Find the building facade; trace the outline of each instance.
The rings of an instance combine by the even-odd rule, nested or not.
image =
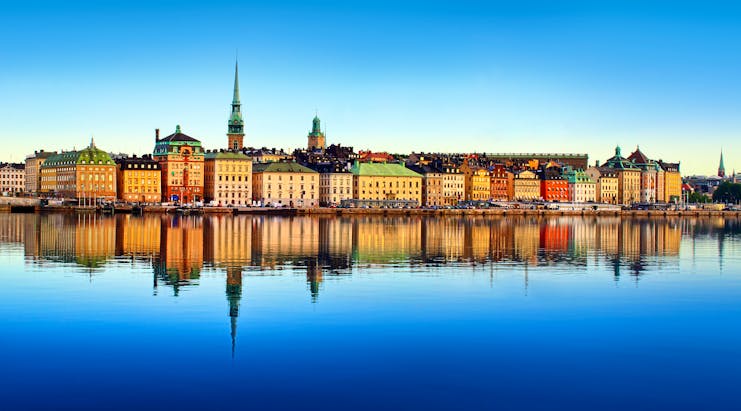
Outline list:
[[[353,175],[353,198],[359,200],[399,200],[416,201],[417,205],[422,204],[422,176],[401,164],[391,163],[363,163],[356,161],[350,171]]]
[[[514,178],[514,200],[519,201],[531,201],[540,199],[540,181],[532,170],[524,170],[516,174]]]
[[[231,205],[236,206],[247,206],[252,204],[252,160],[240,151],[211,151],[204,154],[204,198],[206,202],[210,202],[214,205],[223,206]]]
[[[454,206],[456,205],[465,198],[465,193],[464,189],[465,183],[465,177],[458,167],[452,164],[446,164],[441,167],[443,174],[442,189],[443,203],[447,206]]]
[[[631,161],[621,156],[621,149],[618,145],[615,150],[615,155],[606,161],[601,167],[610,169],[617,175],[618,181],[618,203],[628,205],[639,202],[641,197],[641,170],[636,167]]]
[[[607,204],[618,204],[618,189],[619,185],[617,172],[613,169],[605,168],[596,166],[588,168],[585,172],[596,183],[595,200],[597,202]]]
[[[562,175],[547,175],[540,181],[541,185],[540,195],[542,199],[549,202],[565,202],[569,200],[569,195],[568,182]]]
[[[660,168],[656,162],[650,159],[636,147],[636,150],[627,158],[641,171],[640,182],[640,194],[639,201],[642,203],[654,203],[658,202],[657,195],[659,191],[658,180]],[[663,198],[663,192],[661,196]]]
[[[90,145],[83,150],[63,152],[49,157],[44,161],[40,168],[41,178],[41,192],[45,195],[63,198],[77,199],[84,203],[91,203],[99,200],[112,201],[116,199],[116,165],[108,153],[97,148],[92,140]]]
[[[162,200],[161,186],[162,171],[158,162],[154,161],[150,154],[140,157],[136,156],[121,158],[115,160],[117,167],[117,195],[119,200],[134,203],[156,203]]]
[[[681,201],[682,197],[682,180],[680,172],[680,163],[669,163],[659,160],[659,164],[663,171],[663,175],[664,197],[663,201],[669,203],[677,203]]]
[[[444,205],[445,203],[443,195],[443,179],[444,173],[430,165],[408,165],[409,169],[423,176],[422,183],[422,205],[426,207],[438,207]]]
[[[496,201],[510,201],[514,196],[514,174],[506,169],[503,164],[496,164],[491,169],[489,173],[490,179],[490,188],[489,199]]]
[[[57,154],[57,152],[47,152],[43,150],[33,152],[35,153],[26,157],[25,162],[25,192],[34,195],[39,195],[41,185],[40,183],[41,179],[40,168],[44,161],[51,156]]]
[[[291,207],[316,207],[319,203],[319,173],[294,162],[253,163],[253,200],[264,206]]]
[[[326,164],[312,165],[311,168],[319,173],[319,205],[327,207],[334,206],[339,206],[343,200],[352,199],[352,174],[346,168],[344,164],[337,162]]]
[[[19,194],[24,192],[26,188],[25,179],[25,164],[19,163],[5,163],[0,165],[0,193],[9,194]]]
[[[569,201],[577,203],[594,202],[596,197],[596,184],[584,170],[579,169],[575,170],[571,170],[565,174],[568,183]]]
[[[162,170],[161,186],[162,200],[168,202],[179,202],[183,203],[200,202],[204,197],[204,152],[200,141],[183,133],[178,124],[174,133],[160,140],[159,135],[159,130],[156,130],[153,159],[159,163]]]

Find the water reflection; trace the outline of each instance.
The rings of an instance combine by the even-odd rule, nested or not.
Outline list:
[[[395,265],[426,266],[499,264],[565,267],[586,267],[590,260],[603,260],[615,265],[615,275],[627,268],[634,275],[639,275],[658,257],[678,256],[682,239],[692,240],[699,237],[717,238],[717,252],[722,256],[727,241],[739,235],[741,226],[737,220],[701,218],[663,218],[641,219],[561,217],[464,217],[446,218],[366,216],[358,217],[181,216],[151,215],[140,217],[125,215],[106,217],[89,214],[1,214],[0,219],[0,247],[22,246],[27,264],[36,265],[67,263],[93,272],[112,262],[152,263],[156,287],[166,284],[177,294],[180,287],[197,284],[203,268],[232,272],[243,270],[273,270],[288,267],[305,267],[312,294],[316,292],[324,271],[334,274],[347,274],[352,268]],[[663,263],[677,260],[662,258]]]
[[[703,250],[718,255],[721,272],[724,253],[736,253],[741,229],[740,221],[717,218],[661,218],[641,219],[521,216],[517,217],[452,217],[448,218],[368,216],[353,217],[187,216],[150,215],[141,216],[121,215],[109,217],[92,214],[0,214],[0,251],[22,250],[27,265],[39,268],[63,264],[93,275],[109,264],[127,264],[152,268],[153,292],[156,296],[163,286],[172,296],[178,296],[185,287],[197,286],[203,270],[226,273],[225,293],[231,330],[232,356],[236,345],[238,319],[243,296],[243,274],[272,274],[284,269],[305,271],[307,291],[312,302],[318,302],[325,276],[349,275],[355,270],[371,270],[375,267],[421,267],[428,270],[452,267],[475,270],[484,267],[522,267],[527,288],[528,268],[546,267],[555,271],[586,272],[592,266],[608,267],[617,282],[626,274],[637,280],[645,271],[679,266],[679,256],[684,240],[691,256],[697,253],[695,239],[717,239],[717,250]]]

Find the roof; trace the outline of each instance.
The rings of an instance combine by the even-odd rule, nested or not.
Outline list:
[[[21,163],[0,163],[0,168],[12,168],[18,170],[24,170],[25,168],[25,164]]]
[[[241,152],[227,151],[213,151],[205,153],[204,158],[206,160],[217,160],[215,159],[224,160],[249,160],[251,158]]]
[[[54,166],[78,164],[91,164],[114,165],[114,162],[108,153],[96,147],[91,140],[91,145],[82,150],[63,152],[50,157],[40,166],[43,168],[54,167]]]
[[[437,168],[430,165],[407,165],[406,167],[410,170],[419,174],[438,174],[443,173],[443,170],[437,169]]]
[[[362,176],[377,176],[400,177],[423,177],[421,175],[400,164],[392,163],[364,163],[356,162],[352,167],[350,171],[355,175]]]
[[[602,166],[602,168],[625,169],[637,169],[634,163],[627,159],[621,156],[621,150],[618,145],[615,150],[615,155],[607,160]]]
[[[200,143],[200,141],[181,132],[180,125],[177,125],[175,133],[172,134],[159,140],[161,142],[195,142]]]
[[[116,164],[120,165],[122,169],[123,168],[131,168],[131,165],[143,165],[152,166],[146,168],[159,169],[159,164],[157,161],[153,160],[151,156],[146,156],[138,157],[134,156],[132,157],[128,157],[118,158],[114,160]]]
[[[650,160],[645,154],[641,152],[638,146],[637,146],[635,151],[629,155],[628,160],[629,160],[636,164],[647,164],[651,161]]]
[[[344,164],[339,162],[335,162],[331,163],[308,164],[307,167],[313,170],[323,174],[336,173],[349,173]]]
[[[272,162],[270,163],[258,163],[253,165],[253,173],[270,172],[297,173],[318,173],[311,169],[294,162]]]

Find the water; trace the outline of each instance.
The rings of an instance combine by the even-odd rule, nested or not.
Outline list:
[[[454,218],[390,217],[335,218],[243,216],[193,217],[0,214],[0,409],[294,409],[414,409],[437,410],[500,409],[739,409],[737,391],[741,378],[741,225],[737,219],[635,219],[560,217]]]

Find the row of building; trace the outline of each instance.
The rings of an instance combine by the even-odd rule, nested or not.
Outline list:
[[[23,172],[25,192],[39,196],[81,199],[85,201],[116,200],[145,203],[170,202],[244,206],[263,205],[298,207],[332,206],[350,203],[359,206],[441,206],[456,205],[463,201],[524,201],[597,202],[616,204],[679,202],[682,187],[678,164],[651,160],[638,149],[625,159],[617,146],[614,156],[602,164],[589,165],[586,154],[519,153],[515,154],[436,154],[414,153],[404,156],[366,151],[355,152],[352,147],[328,144],[319,117],[314,117],[306,148],[287,153],[281,150],[256,149],[244,147],[244,125],[239,94],[238,70],[235,69],[234,93],[227,128],[227,149],[205,150],[199,139],[186,135],[178,125],[173,133],[161,139],[157,129],[152,153],[141,156],[113,155],[97,147],[93,140],[85,149],[59,152],[38,151],[27,158]]]

